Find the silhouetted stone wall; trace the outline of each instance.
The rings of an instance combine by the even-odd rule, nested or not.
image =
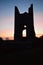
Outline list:
[[[21,14],[16,6],[15,7],[15,36],[14,34],[15,40],[22,40],[24,39],[27,40],[31,39],[35,37],[34,25],[33,20],[33,5],[32,3],[29,9],[28,8],[28,12],[29,13],[25,12],[22,14]],[[28,31],[26,32],[27,34],[26,38],[23,38],[22,35],[22,30],[25,29]],[[26,28],[23,26],[26,25]]]

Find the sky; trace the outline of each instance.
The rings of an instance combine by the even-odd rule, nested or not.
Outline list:
[[[0,37],[4,38],[9,37],[7,38],[12,37],[14,37],[14,31],[15,17],[15,6],[17,6],[21,14],[22,13],[26,11],[27,13],[28,9],[33,2],[33,10],[34,14],[33,12],[34,17],[33,15],[34,19],[34,27],[36,35],[36,36],[40,37],[38,36],[43,35],[43,0],[0,0]]]

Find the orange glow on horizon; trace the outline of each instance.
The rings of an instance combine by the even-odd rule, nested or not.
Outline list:
[[[10,40],[14,40],[14,36],[9,36],[11,37],[7,36],[8,37],[2,37],[4,41],[5,40],[8,38]],[[43,34],[36,34],[36,38],[37,36],[38,38],[43,35]],[[25,35],[25,34],[24,33],[24,35]]]
[[[37,36],[38,38],[43,35],[43,34],[36,34],[36,38]]]
[[[6,30],[4,31],[0,31],[0,37],[2,37],[3,39],[10,38],[8,39],[13,39],[14,35],[14,32],[10,30]]]
[[[2,37],[3,40],[8,40],[6,39],[10,40],[14,40],[14,36],[10,36],[12,37]]]

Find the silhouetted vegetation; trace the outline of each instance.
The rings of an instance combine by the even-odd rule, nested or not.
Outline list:
[[[6,40],[9,40],[9,38],[6,38]]]
[[[4,41],[3,40],[0,36],[0,41]]]

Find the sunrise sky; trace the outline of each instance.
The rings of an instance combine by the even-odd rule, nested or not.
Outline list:
[[[8,38],[12,39],[14,35],[14,21],[15,23],[14,19],[15,21],[15,16],[13,15],[15,15],[14,11],[15,11],[14,7],[17,6],[19,9],[20,13],[22,13],[26,11],[27,13],[29,6],[30,8],[30,4],[33,3],[33,7],[34,11],[33,9],[34,13],[34,25],[36,36],[40,37],[38,36],[43,35],[43,0],[0,0],[0,37],[4,38],[8,37]]]

